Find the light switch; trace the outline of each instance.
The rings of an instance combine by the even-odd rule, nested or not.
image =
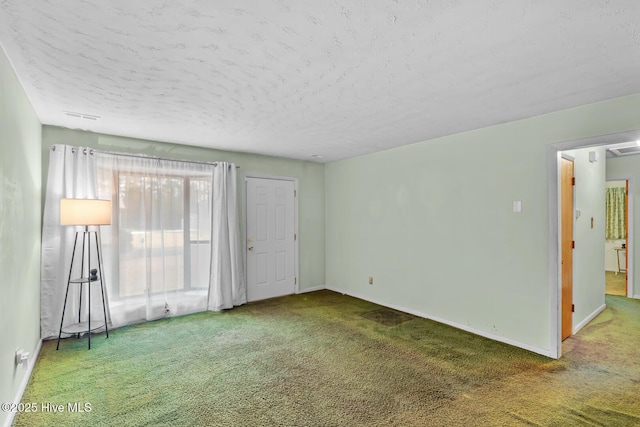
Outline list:
[[[517,201],[513,201],[513,212],[516,213],[521,213],[522,211],[522,201],[518,200]]]

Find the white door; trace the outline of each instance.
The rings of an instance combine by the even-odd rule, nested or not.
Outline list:
[[[295,274],[295,185],[294,181],[277,179],[254,178],[246,177],[246,196],[247,222],[246,226],[247,294],[248,301],[252,301],[275,297],[294,293],[296,281]]]

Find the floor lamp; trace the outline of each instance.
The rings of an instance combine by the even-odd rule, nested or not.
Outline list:
[[[91,349],[91,332],[104,326],[108,337],[108,330],[103,276],[101,250],[97,231],[89,231],[89,226],[109,225],[111,221],[111,201],[95,199],[61,199],[60,206],[60,223],[64,226],[84,226],[84,231],[76,231],[64,302],[56,350],[58,350],[62,333],[75,334],[79,337],[81,333],[86,333],[88,337],[88,349]],[[79,286],[78,322],[74,324],[63,326],[70,288],[72,286]],[[100,284],[104,322],[91,322],[91,292],[92,284]],[[87,322],[82,322],[82,295],[84,285],[87,289]],[[78,261],[80,257],[80,273],[78,277],[72,278],[74,263]],[[95,254],[98,258],[92,260],[92,239],[95,246]],[[78,244],[81,239],[81,253],[78,258],[76,254],[79,249]]]

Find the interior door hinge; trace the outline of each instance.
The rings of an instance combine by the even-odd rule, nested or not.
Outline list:
[[[575,312],[575,304],[572,304],[572,310],[570,311]]]
[[[294,189],[294,197],[297,197],[297,190]]]
[[[294,233],[294,241],[298,240],[297,239],[297,234]]]
[[[575,247],[575,241],[572,241],[572,249],[576,248]]]
[[[576,180],[575,177],[572,177],[572,185],[575,185],[576,184]]]
[[[294,284],[297,284],[297,279],[298,278],[294,277]]]

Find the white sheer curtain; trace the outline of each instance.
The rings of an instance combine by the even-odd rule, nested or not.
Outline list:
[[[50,156],[43,219],[41,263],[41,334],[43,338],[58,336],[74,240],[76,231],[82,231],[82,227],[60,226],[60,198],[101,198],[97,188],[95,159],[85,147],[54,146],[50,151]],[[75,316],[69,314],[78,312],[79,292],[78,286],[72,286],[69,291],[65,321],[65,325],[77,322]],[[100,301],[94,300],[92,304],[92,312],[99,314],[102,321],[102,307]]]
[[[214,165],[100,153],[95,153],[99,188],[111,192],[113,211],[112,232],[108,236],[103,232],[106,270],[111,272],[107,286],[110,297],[111,315],[113,326],[206,310],[209,281],[211,233],[211,187]]]
[[[241,250],[237,219],[238,215],[236,189],[236,169],[234,164],[225,162],[219,162],[214,170],[213,183],[213,232],[211,270],[211,284],[209,296],[209,309],[214,311],[231,308],[246,303],[246,289],[241,260]]]
[[[57,336],[72,245],[73,231],[59,225],[59,198],[64,197],[95,197],[112,200],[112,224],[101,229],[105,283],[112,326],[116,327],[136,322],[206,310],[221,310],[246,302],[237,217],[236,182],[236,165],[220,162],[216,165],[97,152],[87,155],[78,155],[90,150],[57,145],[51,157],[45,209],[45,223],[43,232],[42,337]],[[62,157],[61,152],[74,154]],[[45,239],[47,231],[53,237]]]

